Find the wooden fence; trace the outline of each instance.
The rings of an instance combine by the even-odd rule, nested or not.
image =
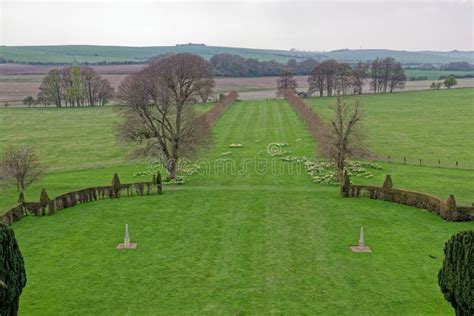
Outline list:
[[[400,164],[418,166],[422,166],[442,168],[458,169],[469,170],[474,170],[474,162],[470,162],[457,160],[451,160],[431,158],[417,158],[409,157],[409,155],[402,156],[386,155],[373,155],[367,159],[369,160],[389,163]]]

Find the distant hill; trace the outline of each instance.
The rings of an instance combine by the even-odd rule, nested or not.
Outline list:
[[[445,52],[437,51],[404,51],[380,49],[365,49],[353,50],[346,49],[342,50],[337,50],[326,53],[328,55],[332,58],[340,60],[355,61],[361,61],[372,60],[378,57],[381,58],[392,57],[405,64],[416,63],[434,63],[436,64],[463,61],[474,63],[474,51],[468,51],[464,52],[458,51]]]
[[[320,58],[318,53],[311,53],[294,51],[272,50],[208,46],[197,44],[185,44],[174,46],[138,47],[112,46],[76,45],[58,46],[4,46],[0,47],[0,57],[6,60],[23,63],[83,63],[87,62],[91,63],[108,62],[145,62],[151,58],[164,54],[186,52],[197,54],[207,59],[211,58],[213,55],[226,53],[239,55],[246,58],[255,58],[261,60],[269,60],[273,59],[280,62],[285,62],[291,58],[299,59],[314,58]]]
[[[456,61],[465,61],[474,63],[474,51],[453,51],[449,52],[427,51],[416,52],[378,49],[366,49],[354,50],[344,49],[327,52],[315,52],[292,50],[276,50],[206,46],[202,44],[183,44],[174,46],[137,47],[115,46],[75,45],[55,46],[0,46],[0,58],[3,62],[12,61],[16,63],[62,63],[66,64],[79,63],[143,63],[154,57],[164,54],[171,53],[187,52],[200,55],[207,59],[211,58],[213,55],[225,53],[239,55],[246,58],[255,58],[261,60],[269,60],[273,59],[279,62],[284,62],[292,58],[299,60],[310,58],[321,60],[332,58],[349,61],[364,61],[371,60],[377,57],[393,57],[406,64],[415,63],[446,63]]]

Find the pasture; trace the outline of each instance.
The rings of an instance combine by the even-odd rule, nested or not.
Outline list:
[[[459,71],[437,70],[418,70],[420,69],[415,70],[407,69],[405,72],[408,80],[411,80],[412,77],[418,78],[421,77],[427,77],[427,80],[431,80],[435,81],[442,80],[439,76],[450,76],[448,75],[460,76],[469,75],[474,76],[474,71]]]
[[[372,151],[385,160],[390,154],[392,161],[403,162],[403,157],[407,157],[409,163],[418,164],[421,158],[423,164],[437,166],[440,159],[443,166],[455,167],[455,161],[459,162],[460,167],[474,168],[474,153],[471,149],[474,145],[474,126],[471,122],[474,112],[473,102],[474,98],[474,89],[455,89],[439,91],[426,91],[392,94],[368,95],[360,97],[364,105],[366,114],[364,127],[368,136]],[[313,98],[305,100],[318,113],[325,119],[329,119],[333,113],[331,106],[335,103],[335,98]],[[344,98],[350,102],[356,97],[351,97]]]
[[[437,273],[441,265],[444,242],[455,232],[474,228],[474,223],[452,223],[417,208],[365,199],[342,199],[338,187],[313,184],[305,172],[277,157],[271,157],[265,152],[270,143],[288,143],[292,155],[312,157],[318,153],[317,145],[289,104],[283,100],[237,102],[224,113],[213,130],[213,145],[199,153],[199,157],[210,164],[182,186],[165,186],[163,195],[99,201],[64,210],[52,216],[25,218],[13,225],[25,259],[28,281],[21,298],[20,315],[78,314],[177,314],[188,313],[239,314],[296,313],[319,314],[432,314],[443,315],[452,314],[452,309],[442,296],[437,284]],[[134,173],[146,169],[146,160],[131,162],[126,159],[127,148],[115,144],[113,130],[117,116],[110,107],[76,109],[0,109],[0,142],[36,144],[45,162],[54,165],[53,171],[26,193],[27,199],[37,200],[40,188],[45,187],[51,195],[82,187],[110,183],[113,172],[118,172],[123,182],[134,181]],[[391,149],[400,152],[410,149],[414,137],[418,153],[437,152],[444,160],[462,156],[462,161],[474,161],[470,150],[472,141],[455,133],[461,124],[466,135],[472,132],[466,123],[472,112],[472,88],[448,91],[399,93],[392,95],[363,96],[367,114],[367,127],[373,150],[384,155],[384,139],[391,139]],[[353,178],[355,182],[381,184],[386,173],[393,173],[395,187],[406,187],[447,197],[452,192],[462,203],[474,202],[472,190],[474,171],[468,170],[410,166],[383,163],[372,179]],[[349,246],[357,243],[360,225],[366,229],[366,242],[375,252],[368,256],[351,254]],[[132,241],[138,242],[138,249],[132,252],[118,252],[115,247],[122,237],[124,223],[129,223]],[[315,98],[307,101],[327,120],[333,98]],[[17,196],[13,190],[2,189],[0,209],[13,205]],[[444,126],[435,139],[429,123]],[[234,143],[242,144],[242,148],[229,148]]]

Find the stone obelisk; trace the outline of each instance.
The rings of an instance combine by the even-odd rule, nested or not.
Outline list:
[[[128,224],[127,225],[126,223],[125,228],[124,242],[117,245],[117,249],[134,249],[137,247],[137,243],[130,243],[129,233]]]
[[[359,253],[370,253],[372,252],[370,248],[371,247],[366,246],[365,243],[364,238],[364,234],[363,227],[361,227],[360,232],[358,246],[351,246],[351,248],[352,252]]]

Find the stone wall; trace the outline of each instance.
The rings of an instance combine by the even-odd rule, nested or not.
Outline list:
[[[407,205],[427,210],[431,212],[439,215],[444,219],[450,221],[468,221],[474,219],[474,203],[471,207],[465,206],[457,206],[454,196],[450,195],[448,199],[444,200],[435,196],[423,193],[400,189],[394,189],[391,176],[387,174],[384,184],[380,187],[376,186],[356,185],[350,183],[350,179],[346,171],[341,188],[341,195],[345,197],[364,197]]]
[[[152,181],[148,182],[141,182],[125,184],[121,184],[118,175],[114,174],[111,186],[103,186],[91,187],[65,193],[50,199],[45,189],[41,191],[39,202],[25,202],[23,193],[21,194],[17,205],[16,205],[0,217],[0,221],[4,224],[9,225],[19,220],[24,216],[31,215],[36,216],[51,215],[63,209],[72,207],[76,205],[104,199],[120,198],[122,196],[141,196],[155,194],[161,194],[163,186],[160,174],[154,175]]]

